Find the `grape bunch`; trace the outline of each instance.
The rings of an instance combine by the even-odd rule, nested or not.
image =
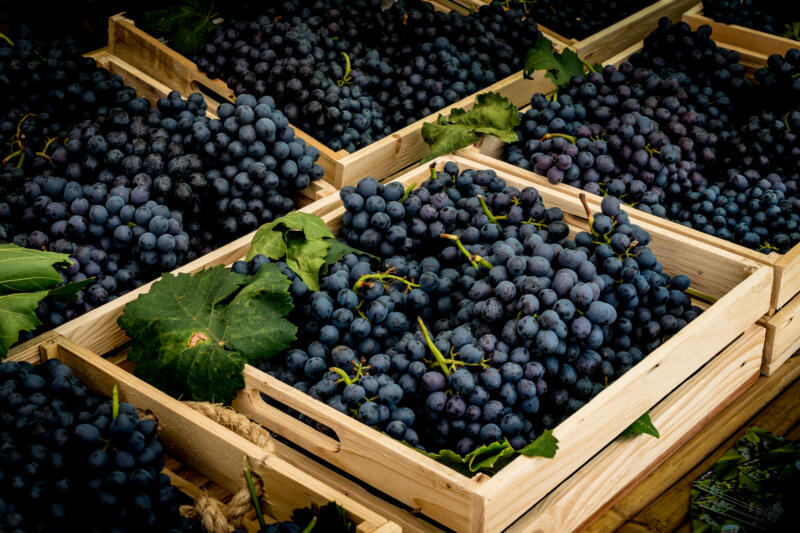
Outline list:
[[[352,152],[467,96],[522,68],[521,56],[542,37],[532,17],[526,16],[519,4],[504,10],[499,2],[469,15],[437,12],[429,3],[418,0],[399,2],[385,10],[374,0],[351,2],[330,0],[323,2],[281,2],[266,8],[260,6],[244,20],[227,23],[217,30],[211,42],[201,47],[195,58],[199,68],[211,77],[224,79],[236,94],[270,95],[292,123],[314,135],[333,149]]]
[[[413,191],[396,182],[383,185],[370,177],[340,191],[346,211],[339,239],[381,257],[379,262],[351,254],[332,266],[315,293],[291,291],[295,302],[293,322],[301,325],[300,339],[288,352],[262,365],[263,370],[332,407],[428,452],[448,448],[462,454],[506,437],[517,450],[555,426],[701,313],[686,293],[690,280],[684,275],[669,276],[648,246],[649,234],[629,221],[616,198],[606,197],[601,212],[590,217],[590,227],[571,238],[562,210],[545,206],[535,188],[511,188],[491,170],[463,170],[450,161]],[[257,264],[233,265],[243,273],[259,268]]]
[[[177,509],[184,497],[170,483],[170,478],[160,471],[164,468],[163,450],[157,434],[157,423],[151,419],[140,419],[134,406],[126,403],[119,404],[119,413],[114,417],[111,404],[90,391],[58,360],[52,359],[40,365],[17,362],[0,363],[0,476],[4,480],[0,489],[0,525],[4,531],[140,531],[146,529],[157,531],[202,531],[199,522],[181,518]]]
[[[777,35],[785,35],[789,31],[791,23],[800,21],[800,6],[791,2],[783,2],[779,0],[703,0],[703,15],[711,18],[718,22],[742,26]]]
[[[75,264],[61,269],[64,282],[95,278],[70,304],[46,299],[36,311],[45,328],[53,328],[133,289],[295,208],[296,193],[322,177],[318,150],[297,137],[286,116],[276,108],[273,98],[240,94],[234,103],[219,105],[218,118],[207,118],[205,100],[198,92],[184,99],[175,91],[153,103],[141,97],[118,77],[79,55],[70,39],[46,44],[29,40],[24,30],[14,44],[0,43],[0,91],[5,97],[0,108],[0,139],[3,143],[4,164],[0,170],[0,242],[69,254]]]

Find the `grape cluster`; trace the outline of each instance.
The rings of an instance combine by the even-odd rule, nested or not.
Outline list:
[[[271,97],[238,96],[236,102],[219,105],[217,118],[207,118],[205,99],[198,93],[184,99],[175,91],[155,102],[155,106],[89,59],[79,56],[70,40],[46,45],[22,38],[13,44],[0,43],[0,92],[4,97],[0,112],[0,137],[5,165],[0,170],[0,241],[68,254],[76,263],[62,270],[64,281],[96,280],[68,304],[45,299],[37,311],[44,328],[55,327],[210,251],[224,243],[294,209],[296,192],[322,177],[324,170],[316,163],[320,152],[299,138]]]
[[[649,234],[629,221],[616,199],[608,196],[586,230],[569,239],[570,230],[559,208],[547,208],[535,188],[511,188],[491,170],[462,171],[451,161],[420,186],[410,191],[397,182],[383,185],[369,178],[340,192],[346,210],[340,239],[381,257],[380,266],[365,256],[348,255],[332,267],[316,293],[295,293],[294,323],[302,324],[298,343],[285,353],[261,368],[307,394],[396,438],[431,452],[447,447],[465,455],[483,444],[507,438],[518,449],[563,420],[701,313],[685,292],[690,286],[687,276],[668,276],[649,247]],[[250,273],[255,265],[234,267]]]
[[[784,35],[792,22],[800,21],[800,7],[795,3],[776,0],[703,0],[703,15],[711,18],[718,22],[738,25],[777,35]]]
[[[576,77],[552,100],[535,93],[518,129],[519,142],[508,147],[504,156],[507,161],[547,177],[553,183],[566,183],[595,194],[614,196],[646,212],[764,252],[785,252],[800,241],[800,199],[797,195],[797,163],[800,150],[797,139],[798,106],[791,96],[799,87],[794,76],[800,52],[792,50],[785,57],[775,56],[756,74],[757,85],[747,82],[737,53],[717,48],[706,26],[692,32],[688,25],[661,19],[658,29],[645,39],[643,50],[618,66]]]
[[[322,2],[284,1],[260,10],[245,21],[232,21],[218,29],[211,42],[198,49],[196,60],[199,68],[210,76],[223,78],[237,94],[271,95],[291,122],[310,132],[333,149],[352,152],[467,96],[522,68],[520,57],[542,37],[536,25],[517,2],[507,10],[498,2],[470,15],[437,13],[429,3],[418,0],[401,1],[384,11],[377,0],[350,2],[330,0]]]
[[[42,365],[14,362],[0,364],[0,477],[4,480],[0,489],[0,524],[4,531],[141,531],[148,528],[157,531],[202,531],[199,522],[181,519],[178,509],[182,496],[170,483],[170,478],[161,472],[164,466],[163,450],[157,434],[157,423],[151,419],[140,419],[134,406],[123,402],[119,406],[119,413],[114,419],[111,403],[91,392],[58,360],[52,359]]]

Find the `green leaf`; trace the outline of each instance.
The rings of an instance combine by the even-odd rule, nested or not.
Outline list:
[[[287,244],[286,263],[303,281],[312,291],[320,291],[319,282],[319,275],[320,269],[326,261],[329,244],[328,240],[322,240],[308,241],[296,238],[290,236],[287,240]]]
[[[648,411],[641,416],[632,424],[621,433],[620,437],[638,436],[636,435],[647,434],[656,438],[660,438],[660,434],[653,424]]]
[[[781,36],[786,38],[800,41],[800,22],[794,22],[785,25],[784,32]]]
[[[0,248],[0,293],[38,291],[54,287],[62,282],[61,274],[53,267],[60,264],[66,265],[72,263],[68,255],[20,247],[13,244],[2,244]]]
[[[78,282],[70,282],[50,290],[49,296],[59,301],[65,303],[74,300],[79,292],[90,285],[95,281],[95,278],[88,278]]]
[[[508,463],[517,453],[510,444],[507,439],[488,444],[484,444],[464,457],[468,462],[470,472],[487,471],[494,472],[501,467]]]
[[[527,457],[538,457],[553,458],[556,454],[558,447],[558,439],[553,435],[552,430],[546,429],[536,440],[519,450],[519,453]]]
[[[544,70],[548,71],[546,76],[559,88],[566,87],[573,76],[582,76],[584,72],[584,64],[573,50],[566,48],[560,53],[555,53],[550,40],[541,37],[537,42],[535,47],[529,50],[526,56],[524,67],[524,72],[527,77],[535,71]]]
[[[228,307],[226,321],[229,325],[229,332],[226,336],[230,339],[226,343],[229,349],[237,351],[245,356],[248,363],[257,363],[270,358],[288,348],[296,338],[297,327],[284,317],[293,309],[292,299],[288,292],[291,282],[282,274],[277,264],[271,263],[262,266],[254,279],[239,292]]]
[[[262,254],[273,259],[281,259],[286,253],[286,240],[288,236],[287,232],[302,232],[306,240],[312,241],[327,238],[333,239],[334,235],[321,219],[315,215],[295,211],[260,227],[253,239],[246,260],[250,261],[255,255]]]
[[[216,403],[230,404],[244,385],[242,374],[246,360],[238,353],[226,350],[222,346],[206,343],[202,343],[182,351],[176,362],[176,370],[181,382],[186,383],[184,400],[205,401]]]
[[[0,359],[5,356],[10,348],[18,341],[20,331],[32,331],[41,324],[36,314],[36,309],[40,301],[47,296],[48,291],[38,291],[40,292],[17,293],[0,296]]]
[[[366,255],[375,259],[380,259],[378,256],[356,249],[335,239],[331,239],[326,241],[328,244],[328,249],[323,271],[327,274],[328,268],[340,260],[346,255],[352,253],[358,255]]]
[[[198,48],[206,42],[208,34],[216,28],[212,21],[218,16],[213,10],[214,2],[207,2],[200,0],[184,0],[158,9],[140,11],[134,8],[129,14],[141,29],[156,36],[163,37],[170,42],[171,47],[191,58]]]
[[[470,130],[467,126],[450,124],[441,124],[441,115],[438,123],[424,123],[422,130],[422,135],[424,140],[430,147],[431,152],[421,161],[425,163],[440,156],[449,154],[475,143],[479,140],[479,136]]]

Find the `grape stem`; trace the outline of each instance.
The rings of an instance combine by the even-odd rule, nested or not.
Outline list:
[[[372,274],[365,274],[358,279],[354,285],[354,290],[358,289],[362,286],[367,284],[369,279],[376,279],[382,281],[386,279],[390,279],[404,283],[409,288],[416,288],[421,286],[405,279],[405,278],[395,275],[387,273],[374,273]]]
[[[554,138],[563,138],[571,142],[571,144],[575,145],[577,141],[577,137],[566,134],[558,133],[548,133],[543,136],[540,140],[542,141]]]
[[[712,295],[708,293],[689,287],[684,292],[689,295],[695,298],[712,304],[717,302],[719,298]]]
[[[448,234],[440,234],[441,237],[454,241],[459,249],[468,259],[473,267],[478,268],[478,264],[490,269],[494,266],[481,256],[477,254],[471,254],[463,245],[460,240],[456,235]]]
[[[498,221],[507,219],[506,215],[495,216],[491,211],[485,201],[485,199],[482,195],[478,195],[478,199],[481,205],[482,209],[484,213],[489,219],[491,223],[496,223],[497,225]]]
[[[416,187],[416,183],[411,183],[406,189],[399,203],[403,203],[408,197]]]
[[[437,177],[437,172],[435,167],[436,165],[435,163],[431,163],[429,166],[430,174],[432,180],[435,180]]]
[[[350,77],[351,71],[351,65],[349,56],[346,52],[341,52],[345,59],[345,71],[342,79],[338,80],[337,85],[342,88],[345,85],[349,85],[353,83],[351,76]]]
[[[599,237],[599,234],[596,233],[593,227],[593,215],[589,207],[586,197],[585,193],[580,193],[579,198],[582,204],[587,215],[589,230],[595,237]]]
[[[418,317],[418,323],[428,346],[436,361],[446,376],[450,375],[450,371],[447,366],[445,358],[436,346],[431,338],[427,327],[421,317]]]
[[[117,418],[119,411],[119,395],[118,388],[115,383],[112,389],[112,420]]]
[[[316,525],[318,517],[316,516],[315,515],[306,527],[301,533],[309,533],[313,530]]]
[[[266,528],[266,524],[256,492],[251,473],[249,465],[248,457],[244,455],[244,474],[251,499],[259,524],[260,528]]]
[[[14,43],[9,37],[2,33],[0,33],[0,38],[1,38],[6,41],[9,45],[14,46]]]
[[[342,377],[342,381],[347,385],[352,385],[353,381],[349,376],[343,369],[336,367],[330,367],[329,370],[335,373],[336,373]]]

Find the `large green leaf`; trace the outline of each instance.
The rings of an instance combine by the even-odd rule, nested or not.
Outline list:
[[[329,244],[328,240],[307,241],[299,238],[289,237],[287,240],[287,249],[286,260],[287,264],[303,281],[311,290],[319,291],[319,275],[320,269],[325,263],[327,255]]]
[[[376,256],[354,248],[346,244],[334,239],[328,239],[328,246],[327,255],[325,260],[324,271],[326,274],[328,268],[340,260],[346,255],[351,253],[359,255],[366,255],[375,259],[380,259]]]
[[[48,296],[65,303],[74,300],[79,292],[95,282],[95,278],[88,278],[78,282],[72,282],[61,285],[51,290]]]
[[[536,71],[543,70],[547,71],[546,76],[559,88],[566,87],[574,76],[584,76],[584,64],[576,53],[568,47],[561,52],[556,54],[549,39],[543,38],[536,42],[536,46],[528,51],[525,61],[524,68],[525,75],[529,75]]]
[[[32,331],[41,324],[36,314],[36,309],[40,301],[47,296],[48,291],[39,291],[26,293],[17,293],[0,296],[0,358],[4,357],[10,348],[18,341],[20,331]]]
[[[528,445],[518,451],[519,453],[527,457],[536,457],[553,458],[556,454],[558,447],[558,440],[553,434],[551,429],[544,430],[540,436]]]
[[[0,294],[15,292],[39,291],[53,287],[62,282],[61,276],[53,265],[67,264],[71,262],[68,255],[20,247],[13,244],[2,244],[0,248]]]
[[[648,411],[641,416],[622,432],[621,436],[624,437],[635,436],[643,434],[647,434],[660,439],[660,434],[652,422]]]
[[[246,360],[236,352],[229,351],[218,345],[207,343],[202,343],[184,350],[177,359],[175,368],[179,383],[185,383],[185,395],[183,399],[216,403],[230,404],[238,392],[245,386],[242,374]]]
[[[477,142],[481,138],[466,126],[457,124],[449,124],[441,120],[445,117],[440,116],[440,119],[435,123],[424,123],[422,130],[422,135],[424,140],[430,147],[430,153],[421,161],[424,163],[443,155],[447,155]]]
[[[206,42],[207,36],[215,27],[212,21],[218,16],[214,11],[214,2],[201,0],[183,0],[179,2],[169,2],[163,7],[152,9],[133,9],[128,13],[137,23],[140,28],[149,33],[164,38],[169,41],[172,48],[189,57],[193,56],[197,49]]]
[[[322,219],[315,215],[295,211],[261,226],[257,231],[251,243],[251,247],[246,257],[249,262],[255,255],[262,254],[272,259],[279,259],[286,255],[286,241],[292,232],[301,232],[307,241],[313,241],[329,238],[333,240],[334,236]]]
[[[293,309],[292,299],[288,292],[290,282],[281,272],[276,264],[267,264],[262,266],[252,282],[243,288],[236,296],[228,307],[226,321],[230,326],[229,340],[226,344],[231,349],[246,355],[248,362],[257,363],[287,349],[296,338],[297,327],[284,317]]]

